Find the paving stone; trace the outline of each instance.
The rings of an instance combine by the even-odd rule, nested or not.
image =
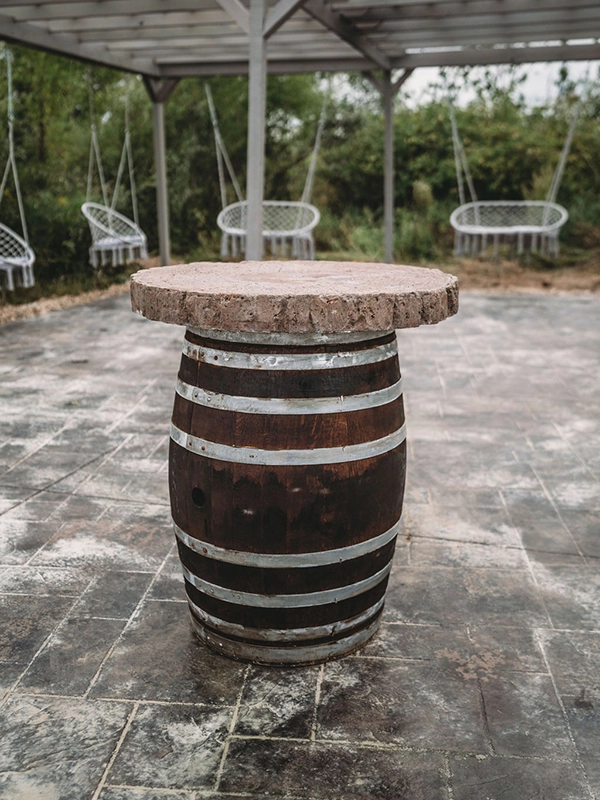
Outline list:
[[[384,607],[384,621],[375,637],[363,648],[356,653],[357,658],[373,657],[423,661],[441,660],[443,662],[448,656],[449,652],[465,659],[469,658],[471,647],[465,626],[446,627],[431,625],[390,624],[386,622],[387,615]]]
[[[527,559],[524,551],[516,547],[501,547],[490,545],[463,544],[459,542],[437,541],[433,539],[415,536],[411,541],[410,558],[411,565],[418,566],[444,566],[473,568],[482,567],[501,569],[523,569],[527,567]]]
[[[506,500],[509,515],[520,536],[524,548],[539,561],[544,553],[551,553],[579,555],[580,551],[576,543],[555,508],[542,492],[514,491],[505,490],[503,494]]]
[[[147,572],[108,571],[96,577],[72,612],[77,616],[84,616],[128,619],[135,609],[142,596],[148,587],[155,573]]]
[[[128,786],[125,788],[114,788],[106,785],[101,792],[98,800],[196,800],[197,794],[194,792],[141,788],[132,786]],[[236,800],[253,800],[248,796],[235,795]],[[216,797],[216,795],[202,793],[202,799]],[[223,800],[227,800],[227,796],[219,795]]]
[[[325,668],[317,716],[319,738],[397,744],[406,747],[423,747],[464,752],[487,752],[487,743],[479,706],[479,693],[476,680],[464,672],[462,661],[446,666],[440,663],[406,662],[355,658],[329,664]]]
[[[53,694],[76,696],[84,694],[106,655],[124,627],[124,621],[97,619],[85,619],[69,617],[63,622],[25,674],[18,688],[19,693]]]
[[[348,745],[295,743],[280,741],[234,740],[230,746],[219,788],[226,792],[248,792],[253,797],[307,798],[314,800],[446,800],[447,796],[442,775],[444,768],[442,756],[438,754],[423,754]]]
[[[24,666],[21,664],[7,662],[0,660],[0,705],[2,701],[13,688],[24,670]]]
[[[99,800],[196,800],[197,793],[193,792],[142,788],[130,786],[123,788],[115,788],[108,786],[104,787],[99,796]],[[216,796],[214,795],[203,793],[202,800]],[[252,800],[252,798],[236,795],[239,800]],[[220,795],[218,796],[226,800],[226,796]]]
[[[106,515],[97,521],[88,521],[84,520],[67,522],[45,547],[33,558],[32,563],[37,566],[83,567],[98,570],[114,570],[154,572],[161,564],[172,545],[171,538],[164,529],[162,521],[141,518],[136,522],[127,523],[112,520]]]
[[[51,603],[46,597],[38,596],[0,595],[0,661],[26,665],[48,637],[66,615],[73,603],[72,598],[53,598]]]
[[[587,705],[588,700],[595,706],[600,706],[600,633],[589,631],[558,631],[546,630],[540,632],[540,639],[559,693],[567,706]]]
[[[246,679],[234,733],[238,735],[249,735],[306,738],[310,738],[315,704],[315,696],[318,676],[320,671],[319,667],[292,668],[288,669],[260,667],[252,667]]]
[[[561,516],[565,525],[566,525],[579,548],[584,555],[596,559],[600,559],[600,510],[586,509],[579,510],[569,510],[561,509]]]
[[[590,797],[585,776],[576,763],[572,762],[568,764],[547,760],[533,761],[521,758],[491,757],[452,757],[450,762],[454,800],[524,800],[524,798],[542,798],[546,800],[582,800]]]
[[[547,675],[513,673],[505,677],[489,677],[482,685],[486,716],[495,753],[499,755],[531,756],[572,760],[575,754],[564,716],[554,692],[551,678]]]
[[[479,666],[478,676],[484,679],[490,675],[498,675],[513,672],[528,672],[543,673],[547,672],[546,663],[534,632],[527,628],[513,628],[512,627],[469,627],[469,637],[473,658]]]
[[[55,567],[40,567],[21,565],[5,568],[0,574],[0,594],[37,595],[54,595],[66,597],[78,597],[88,586],[92,580],[92,574],[83,569]]]
[[[26,562],[55,535],[61,524],[60,521],[33,522],[26,520],[4,520],[0,516],[0,564],[22,564]]]
[[[46,521],[55,511],[62,501],[60,497],[50,492],[36,492],[31,496],[8,510],[2,516],[2,522],[13,519],[20,519],[41,522]]]
[[[187,597],[180,559],[177,553],[169,556],[166,561],[158,576],[154,582],[148,595],[150,599],[158,599],[178,601],[186,601]]]
[[[3,485],[0,480],[0,514],[3,514],[10,509],[21,503],[36,491],[23,486]],[[0,448],[0,462],[1,464],[2,455],[4,448]],[[0,475],[5,470],[0,467]]]
[[[107,660],[97,682],[92,689],[91,696],[142,699],[217,705],[235,704],[241,686],[245,665],[223,658],[202,645],[192,630],[187,603],[148,601],[136,619],[127,629],[111,656]]]
[[[158,706],[141,706],[135,716],[108,777],[112,783],[169,788],[205,789],[214,788],[225,742],[233,712],[231,708],[210,708],[198,706],[164,705]]]
[[[460,625],[467,620],[474,625],[522,626],[545,627],[549,622],[535,584],[528,571],[523,570],[465,569],[456,568],[411,566],[395,568],[391,573],[386,600],[386,621],[451,626]]]
[[[600,704],[596,693],[595,703],[584,696],[580,696],[566,706],[568,723],[579,754],[581,763],[589,780],[592,796],[597,797],[600,790],[600,760],[598,756],[600,749]]]
[[[425,505],[409,505],[404,512],[404,527],[415,537],[427,537],[472,544],[487,544],[502,547],[521,547],[521,542],[504,508],[443,507],[436,503]]]
[[[534,570],[539,583],[545,605],[555,627],[560,628],[597,630],[600,626],[600,572],[596,566],[577,567],[561,565],[557,566],[534,564]]]
[[[0,711],[0,796],[2,800],[59,798],[63,800],[80,800],[91,796],[102,775],[105,766],[118,740],[131,706],[124,703],[91,703],[87,701],[28,697],[12,697]]]

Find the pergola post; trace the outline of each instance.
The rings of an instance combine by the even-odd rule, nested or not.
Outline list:
[[[265,13],[268,7],[266,0],[250,0],[249,29],[249,95],[248,118],[247,173],[247,225],[246,256],[247,260],[261,260],[263,253],[262,218],[264,190],[266,90],[267,74],[266,39],[264,33],[264,23]]]
[[[393,104],[394,96],[392,82],[391,71],[385,71],[383,75],[382,96],[384,112],[384,259],[385,263],[393,263],[394,211],[394,149],[393,126]]]
[[[394,144],[393,121],[393,107],[394,99],[402,85],[414,70],[406,69],[396,81],[392,81],[391,71],[384,69],[382,81],[370,72],[365,75],[382,96],[384,115],[384,258],[385,263],[393,263],[394,213]]]
[[[163,81],[147,79],[145,84],[152,102],[152,113],[156,190],[157,214],[160,261],[160,266],[168,266],[170,262],[170,240],[168,194],[166,163],[166,147],[164,106],[178,82],[177,78]]]

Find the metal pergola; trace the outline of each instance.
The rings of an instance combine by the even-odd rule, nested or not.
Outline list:
[[[248,223],[246,258],[259,259],[262,253],[262,208],[264,176],[266,74],[360,71],[367,73],[382,95],[385,115],[384,200],[385,255],[391,262],[393,230],[393,158],[392,107],[395,94],[411,72],[418,67],[498,64],[600,59],[600,2],[596,0],[244,0],[14,0],[0,0],[0,39],[143,75],[152,102],[157,188],[157,205],[161,263],[170,263],[164,123],[164,105],[179,80],[185,77],[249,74],[248,167],[247,173]]]

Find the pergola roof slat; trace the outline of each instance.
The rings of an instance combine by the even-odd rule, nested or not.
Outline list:
[[[480,0],[280,0],[270,0],[263,29],[269,38],[269,72],[299,71],[303,60],[307,69],[345,70],[349,63],[362,70],[465,64],[520,63],[545,59],[600,59],[600,3],[596,0]],[[0,7],[0,38],[157,78],[217,73],[225,64],[229,75],[237,63],[238,74],[247,73],[249,0],[36,0],[7,0]],[[321,47],[320,59],[314,54]]]

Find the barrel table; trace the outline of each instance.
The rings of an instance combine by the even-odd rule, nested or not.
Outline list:
[[[267,664],[306,664],[339,657],[365,644],[375,634],[380,622],[402,508],[406,460],[406,427],[395,329],[439,322],[458,311],[457,279],[434,269],[366,263],[274,262],[200,263],[144,270],[131,277],[132,308],[148,318],[186,326],[172,418],[169,469],[171,509],[193,627],[204,642],[225,656]]]

